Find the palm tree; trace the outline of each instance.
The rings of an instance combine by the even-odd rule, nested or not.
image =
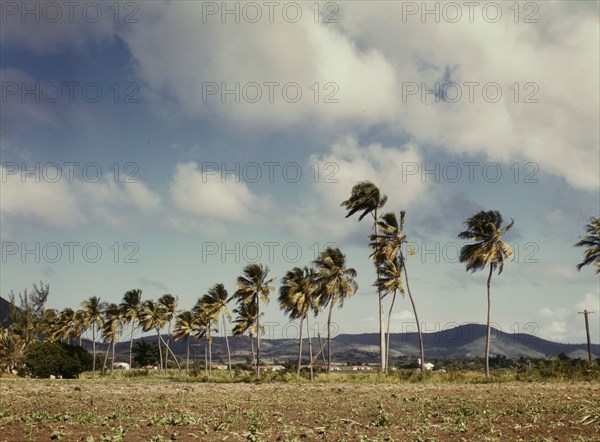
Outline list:
[[[402,248],[408,238],[403,231],[405,222],[405,211],[401,211],[399,220],[393,212],[385,213],[378,222],[378,226],[381,233],[371,235],[370,247],[374,250],[370,258],[380,262],[381,273],[385,274],[379,282],[379,290],[386,294],[393,292],[393,298],[388,317],[387,338],[387,347],[386,354],[389,353],[389,334],[391,316],[397,289],[404,295],[402,275],[403,270],[408,293],[417,326],[420,350],[421,371],[423,372],[425,363],[423,339],[420,326],[420,322],[412,293],[410,288],[405,257]],[[386,374],[388,368],[386,363]],[[389,354],[386,360],[389,361]]]
[[[212,332],[215,328],[214,320],[218,320],[218,313],[216,316],[214,313],[208,306],[209,301],[208,300],[209,295],[205,294],[199,298],[192,310],[194,314],[198,319],[201,325],[198,335],[206,338],[205,349],[205,367],[208,373],[212,373]]]
[[[164,306],[151,300],[147,300],[142,303],[142,307],[140,313],[140,318],[139,320],[144,332],[154,329],[157,333],[157,337],[159,350],[159,355],[160,369],[163,370],[163,361],[161,341],[162,341],[160,331],[166,323],[166,312]]]
[[[341,205],[347,209],[346,219],[356,213],[361,212],[358,219],[360,221],[370,213],[373,218],[373,226],[374,234],[377,235],[378,209],[383,208],[387,201],[387,196],[382,194],[377,186],[370,181],[360,181],[353,186],[349,200],[342,201]],[[384,329],[384,320],[383,293],[379,288],[379,284],[375,284],[378,288],[379,319],[380,339],[380,356],[381,362],[380,366],[382,371],[386,372],[385,338]],[[378,281],[380,276],[379,265],[377,261],[375,263]]]
[[[141,307],[139,322],[145,332],[154,329],[157,333],[161,370],[163,370],[163,359],[162,355],[161,342],[165,345],[167,351],[171,353],[180,372],[182,370],[176,357],[164,340],[161,335],[160,330],[168,323],[169,313],[165,305],[151,300],[147,300],[142,303],[142,309]]]
[[[175,321],[175,327],[173,333],[174,340],[177,341],[185,338],[187,345],[186,372],[189,373],[190,342],[191,335],[194,325],[195,317],[192,311],[186,310],[176,315]]]
[[[256,357],[256,377],[260,378],[260,343],[261,339],[260,314],[260,301],[267,303],[269,302],[269,293],[276,289],[270,285],[275,278],[268,279],[269,268],[260,264],[248,264],[243,271],[243,275],[237,278],[237,290],[233,296],[246,304],[252,302],[256,305],[257,336]]]
[[[586,226],[587,235],[583,236],[579,242],[574,245],[578,247],[588,247],[584,252],[584,260],[576,266],[579,271],[586,265],[593,264],[596,268],[596,273],[600,273],[600,216],[590,218]]]
[[[132,353],[133,339],[135,327],[135,322],[139,320],[141,305],[141,297],[142,291],[138,289],[133,289],[126,292],[123,297],[120,307],[122,312],[122,316],[125,324],[131,323],[131,330],[129,354],[129,362],[131,368],[132,366]]]
[[[479,211],[463,223],[467,229],[458,235],[458,239],[467,239],[476,242],[462,246],[460,253],[459,260],[466,265],[466,271],[474,272],[485,268],[488,264],[490,269],[487,281],[487,328],[485,354],[485,376],[489,378],[490,317],[491,309],[491,280],[494,270],[498,268],[498,276],[503,272],[505,259],[513,259],[514,254],[512,248],[502,241],[502,237],[514,224],[514,220],[502,228],[503,218],[499,211]]]
[[[96,367],[96,329],[102,327],[103,323],[103,317],[102,312],[104,308],[104,303],[101,302],[99,297],[93,296],[83,302],[82,305],[85,316],[85,327],[89,328],[91,325],[92,331],[93,359],[93,377],[95,377]]]
[[[197,341],[202,338],[206,338],[205,341],[204,351],[205,363],[205,372],[208,373],[208,356],[207,352],[208,344],[207,334],[209,321],[206,314],[202,311],[198,311],[197,309],[192,309],[193,320],[191,329],[190,336],[194,337]]]
[[[231,321],[231,316],[227,307],[229,296],[227,291],[222,283],[219,283],[209,289],[202,299],[202,305],[214,324],[218,326],[219,318],[220,316],[223,324],[223,333],[225,340],[227,351],[229,373],[232,378],[232,373],[230,349],[226,328],[227,317]]]
[[[259,325],[258,316],[258,308],[255,302],[252,301],[245,303],[240,300],[237,308],[233,310],[233,313],[237,315],[233,322],[235,325],[232,330],[233,336],[243,336],[247,331],[251,344],[252,360],[256,361],[255,347],[254,342],[254,337],[258,335],[259,329],[261,333],[264,329]]]
[[[302,355],[302,333],[303,323],[306,318],[309,340],[311,381],[312,379],[312,352],[310,336],[309,319],[309,309],[315,308],[316,276],[314,269],[306,267],[303,268],[295,267],[292,270],[288,271],[281,281],[282,284],[279,290],[279,295],[278,299],[281,309],[285,311],[292,320],[300,318],[299,335],[299,349],[297,369],[297,376],[300,375]]]
[[[115,345],[119,338],[121,331],[122,319],[120,306],[114,303],[109,303],[104,310],[104,322],[102,330],[104,341],[109,344],[105,358],[103,370],[104,370],[108,356],[108,351],[112,348],[111,376],[113,374],[115,354]]]
[[[164,365],[165,363],[165,369],[167,368],[168,356],[169,351],[170,353],[170,346],[169,348],[172,321],[174,317],[176,308],[178,303],[178,298],[170,294],[165,294],[159,298],[158,303],[164,307],[166,316],[166,322],[168,325],[168,335],[166,343],[166,349]]]
[[[332,356],[331,349],[331,322],[333,307],[339,303],[339,308],[343,307],[344,301],[358,291],[358,285],[355,280],[357,273],[355,269],[346,267],[346,256],[337,248],[329,247],[321,253],[318,259],[314,261],[318,271],[315,283],[317,284],[317,293],[319,308],[329,307],[327,326],[327,342],[328,356],[327,373],[330,373]]]
[[[55,322],[54,333],[54,338],[60,341],[66,341],[67,345],[71,343],[71,338],[73,331],[73,325],[75,318],[75,313],[72,309],[67,307],[60,312],[57,317]]]

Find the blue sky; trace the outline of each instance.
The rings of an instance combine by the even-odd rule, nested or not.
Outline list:
[[[181,308],[189,308],[210,286],[222,281],[231,292],[246,262],[266,263],[278,281],[291,266],[308,264],[329,242],[338,245],[358,272],[359,291],[333,318],[342,333],[377,331],[374,270],[366,248],[370,222],[346,218],[340,204],[357,180],[373,180],[389,198],[386,210],[407,210],[407,232],[418,252],[408,262],[414,296],[427,331],[485,319],[485,274],[467,274],[456,258],[462,222],[476,210],[498,210],[516,225],[507,238],[517,252],[517,259],[493,279],[492,320],[505,331],[533,331],[539,336],[564,342],[584,342],[582,309],[600,311],[599,279],[591,268],[575,271],[583,251],[574,247],[588,218],[600,214],[599,77],[598,2],[501,3],[483,2],[470,8],[461,3],[421,2],[321,2],[318,9],[310,2],[228,2],[229,14],[220,2],[149,2],[47,2],[3,2],[0,71],[2,77],[0,231],[2,246],[0,294],[21,291],[40,279],[51,284],[50,307],[75,307],[92,294],[116,302],[129,288],[141,288],[146,298],[171,293],[179,296]],[[398,302],[392,331],[413,330],[408,300]],[[266,311],[268,321],[281,324],[273,336],[282,338],[286,321],[273,299]],[[600,342],[598,314],[591,316],[593,342]]]

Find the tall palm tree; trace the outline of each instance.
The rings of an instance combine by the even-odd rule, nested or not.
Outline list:
[[[169,346],[170,342],[170,338],[172,321],[174,317],[176,308],[178,303],[178,297],[174,296],[170,294],[165,294],[159,298],[158,303],[164,307],[166,318],[166,324],[168,324],[167,339],[166,343],[165,362],[164,360],[165,370],[167,367],[168,357],[168,353],[171,351]]]
[[[176,342],[182,339],[185,339],[187,344],[186,371],[189,374],[190,343],[190,339],[192,331],[194,326],[194,322],[196,319],[192,311],[186,310],[177,314],[175,320],[175,327],[173,331],[173,337]]]
[[[136,323],[139,319],[141,307],[141,299],[142,291],[138,289],[133,289],[126,292],[123,297],[120,307],[122,312],[122,316],[125,324],[131,324],[130,346],[129,351],[129,364],[132,368],[132,353],[133,339]]]
[[[268,303],[270,292],[276,289],[270,285],[275,278],[268,279],[269,268],[260,264],[249,264],[243,269],[243,274],[237,278],[237,290],[233,296],[246,304],[252,302],[256,305],[257,315],[256,313],[257,331],[256,362],[256,377],[260,378],[260,344],[261,340],[260,311],[260,301]]]
[[[600,217],[591,217],[585,227],[587,235],[583,236],[579,242],[574,245],[578,247],[588,247],[584,252],[584,260],[576,266],[579,271],[585,266],[592,264],[596,267],[596,273],[600,273]]]
[[[309,318],[309,310],[315,308],[316,276],[314,269],[307,267],[301,268],[295,266],[292,270],[288,271],[282,279],[278,299],[281,309],[285,311],[292,320],[300,318],[299,335],[299,349],[297,369],[297,376],[300,375],[302,355],[302,336],[304,319],[306,320],[309,339],[309,348],[311,343],[310,338],[310,329],[308,324]],[[312,378],[312,354],[310,354],[310,359],[311,380]]]
[[[382,194],[377,186],[370,181],[360,181],[353,186],[349,200],[342,201],[341,205],[347,209],[346,219],[347,218],[357,213],[361,212],[358,219],[360,221],[366,216],[371,214],[373,221],[373,229],[375,236],[377,233],[378,209],[383,208],[387,201],[387,196]],[[379,288],[379,284],[376,283],[378,290],[379,321],[380,337],[380,367],[382,371],[386,371],[385,339],[384,328],[384,311],[383,300],[384,294]],[[377,261],[375,263],[378,281],[380,276],[379,265]]]
[[[233,310],[233,313],[237,315],[233,322],[235,325],[232,330],[233,336],[243,336],[247,331],[251,344],[252,360],[256,361],[255,347],[254,342],[254,337],[264,330],[263,329],[258,320],[258,308],[256,303],[252,300],[246,304],[241,300],[239,300],[237,308]]]
[[[226,327],[226,323],[227,319],[231,320],[231,316],[228,309],[227,304],[229,300],[228,292],[222,283],[218,283],[208,290],[208,292],[202,297],[202,303],[206,312],[211,319],[212,323],[217,327],[220,317],[223,325],[223,333],[225,340],[227,352],[229,373],[232,378],[232,372],[230,350]]]
[[[198,300],[192,310],[197,319],[201,324],[200,330],[198,334],[206,338],[205,349],[205,367],[208,373],[212,373],[212,333],[215,329],[215,321],[218,321],[218,313],[216,316],[212,309],[208,306],[209,301],[208,300],[209,295],[203,294]]]
[[[331,369],[331,362],[332,358],[331,347],[331,322],[333,307],[338,303],[340,308],[343,307],[344,301],[358,291],[358,285],[355,280],[357,273],[355,269],[346,267],[346,256],[337,248],[329,247],[322,252],[314,263],[318,269],[318,273],[316,278],[318,303],[320,308],[329,307],[327,326],[327,345],[328,355],[327,374]]]
[[[157,333],[157,337],[159,350],[159,355],[160,369],[163,370],[163,360],[161,343],[162,339],[160,331],[166,323],[167,314],[163,305],[152,300],[147,300],[142,303],[142,307],[140,313],[140,318],[139,320],[144,332],[154,329]]]
[[[85,315],[85,322],[86,328],[92,327],[93,364],[93,377],[95,377],[96,367],[96,330],[102,327],[103,323],[103,312],[105,303],[101,302],[99,297],[93,296],[82,303],[82,309]]]
[[[412,292],[409,284],[406,261],[403,250],[407,237],[404,232],[405,216],[405,211],[400,211],[400,218],[396,217],[395,213],[391,212],[383,214],[378,222],[378,225],[380,233],[371,235],[371,240],[370,247],[374,250],[370,257],[376,261],[379,261],[384,280],[379,282],[380,290],[384,293],[394,293],[388,317],[387,338],[387,352],[389,353],[389,333],[391,316],[396,293],[397,289],[404,295],[402,275],[403,270],[407,289],[413,310],[418,332],[420,351],[420,368],[423,373],[425,363],[423,339],[420,324],[420,322]],[[388,368],[386,362],[386,373]],[[389,362],[389,354],[387,357]]]
[[[113,373],[115,358],[115,346],[120,336],[122,324],[122,314],[119,305],[111,303],[106,305],[104,311],[104,323],[102,327],[102,334],[105,343],[109,343],[105,359],[103,370],[104,370],[108,356],[108,351],[112,348],[111,376]]]
[[[489,266],[489,274],[487,280],[487,326],[485,356],[485,376],[489,378],[490,317],[491,309],[491,280],[494,270],[498,269],[498,276],[503,272],[505,260],[515,258],[512,248],[502,241],[502,237],[514,224],[514,220],[502,228],[503,218],[499,211],[479,211],[464,222],[466,230],[459,234],[458,238],[474,241],[474,243],[464,245],[461,249],[459,258],[460,262],[466,264],[466,271],[474,272]]]

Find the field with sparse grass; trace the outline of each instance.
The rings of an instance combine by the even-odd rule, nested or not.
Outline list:
[[[325,383],[322,375],[314,383],[302,382],[221,383],[187,382],[150,377],[106,379],[48,380],[0,379],[0,440],[21,442],[54,440],[95,442],[138,441],[313,441],[582,441],[600,441],[600,382],[500,382],[482,383],[422,382],[377,383],[378,378],[364,376],[353,381],[332,375]]]

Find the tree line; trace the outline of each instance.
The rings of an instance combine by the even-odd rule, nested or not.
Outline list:
[[[187,342],[186,372],[189,369],[191,339],[204,339],[209,371],[212,366],[212,338],[221,329],[226,344],[229,373],[232,377],[231,355],[226,324],[232,324],[232,336],[249,336],[255,375],[260,378],[261,337],[263,333],[261,305],[268,303],[275,288],[269,267],[258,264],[248,264],[237,279],[235,292],[230,294],[223,283],[217,283],[201,295],[191,310],[178,310],[178,296],[164,294],[156,300],[142,300],[142,290],[136,289],[127,291],[119,304],[103,302],[96,295],[86,299],[77,311],[69,307],[60,311],[44,308],[49,292],[49,285],[35,285],[32,292],[19,295],[19,308],[15,295],[11,293],[11,326],[0,333],[0,369],[13,370],[27,346],[38,340],[73,342],[88,332],[92,333],[93,376],[96,372],[97,337],[107,345],[102,369],[104,372],[110,353],[114,362],[115,345],[124,334],[129,334],[129,364],[132,365],[132,346],[136,329],[156,332],[159,352],[159,370],[166,370],[170,357],[181,371],[180,361],[171,349],[171,339]],[[341,308],[358,289],[356,270],[348,265],[346,257],[338,247],[328,247],[309,265],[291,268],[280,280],[277,302],[290,319],[299,321],[297,375],[302,367],[304,325],[308,336],[308,369],[312,380],[314,363],[322,354],[327,374],[331,371],[332,359],[331,324],[334,307]],[[340,204],[346,209],[346,218],[358,214],[359,222],[369,215],[373,222],[369,239],[370,258],[374,263],[376,278],[374,284],[378,294],[380,368],[385,374],[389,372],[390,325],[397,294],[409,297],[417,327],[422,372],[425,365],[425,353],[417,308],[410,284],[405,252],[407,237],[405,232],[406,212],[382,212],[388,199],[371,181],[361,181],[354,185],[349,198]],[[491,281],[494,273],[501,274],[506,262],[513,259],[513,250],[502,238],[514,225],[514,220],[505,225],[503,216],[496,210],[476,212],[464,221],[464,229],[457,237],[469,241],[460,250],[459,259],[469,273],[489,268],[486,286],[487,304],[487,327],[485,351],[485,375],[489,376],[491,297]],[[586,226],[586,233],[575,246],[585,247],[583,261],[576,266],[579,271],[588,264],[596,267],[596,273],[600,273],[600,217],[592,217]],[[327,344],[313,352],[310,319],[327,313]],[[390,299],[386,318],[385,298]],[[407,255],[414,253],[409,246]]]

